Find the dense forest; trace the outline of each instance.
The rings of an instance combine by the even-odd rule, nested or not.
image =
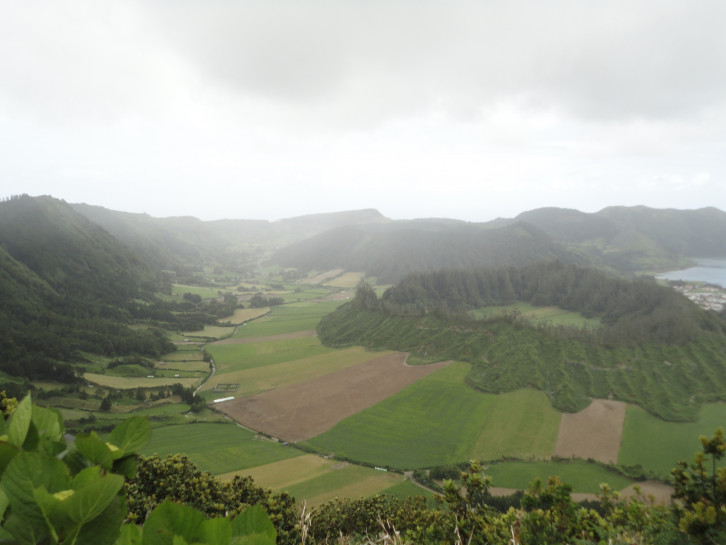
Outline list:
[[[450,271],[410,275],[378,298],[370,286],[360,286],[354,299],[320,321],[318,333],[323,343],[336,346],[352,344],[407,351],[426,361],[454,358],[472,363],[467,380],[470,385],[487,392],[497,393],[532,386],[547,393],[556,408],[573,413],[588,405],[590,398],[613,398],[636,403],[665,420],[692,420],[703,401],[723,399],[726,386],[725,322],[721,316],[703,310],[675,292],[648,279],[623,280],[599,271],[556,262],[534,264],[528,267]],[[478,321],[465,312],[469,309],[508,304],[524,300],[533,305],[555,306],[600,319],[600,327],[533,324],[512,309]]]
[[[235,297],[206,301],[191,296],[179,302],[161,300],[157,294],[170,292],[170,278],[150,266],[104,230],[76,212],[64,202],[49,198],[20,197],[0,203],[0,351],[0,371],[12,376],[30,379],[52,379],[67,383],[77,380],[88,354],[107,356],[139,355],[155,359],[175,349],[162,328],[195,330],[232,314],[238,305]],[[131,322],[142,322],[148,327],[131,329]]]
[[[280,250],[272,256],[271,261],[282,266],[291,266],[304,270],[342,268],[348,270],[363,271],[384,283],[397,281],[407,274],[417,271],[432,271],[444,268],[467,268],[484,266],[488,264],[520,266],[544,259],[556,259],[576,263],[585,263],[581,256],[568,250],[535,227],[525,224],[520,224],[490,229],[474,224],[420,220],[412,222],[366,226],[352,226],[333,230]]]

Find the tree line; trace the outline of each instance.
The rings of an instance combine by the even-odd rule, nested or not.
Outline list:
[[[579,313],[586,318],[599,318],[604,327],[598,331],[586,330],[579,331],[582,337],[612,345],[618,344],[653,343],[681,344],[695,339],[703,330],[723,333],[726,325],[716,314],[705,312],[680,294],[667,287],[658,285],[652,277],[618,278],[599,270],[556,261],[549,261],[518,267],[464,269],[411,274],[383,294],[379,305],[384,312],[399,315],[423,315],[430,312],[459,313],[484,307],[506,305],[521,301],[536,306],[553,306]]]

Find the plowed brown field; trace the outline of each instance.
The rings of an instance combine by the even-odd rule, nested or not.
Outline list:
[[[450,362],[411,366],[406,364],[407,353],[394,353],[371,360],[313,380],[247,397],[232,400],[215,405],[216,409],[226,414],[246,427],[289,441],[300,441],[310,438],[330,429],[339,421],[379,402],[412,383],[445,366]]]
[[[596,399],[585,409],[577,413],[566,413],[562,414],[554,455],[562,457],[575,457],[585,459],[589,458],[606,463],[615,464],[617,460],[621,439],[627,403],[609,400]]]

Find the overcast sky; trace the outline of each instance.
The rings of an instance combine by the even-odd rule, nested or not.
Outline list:
[[[191,215],[204,219],[233,218],[277,219],[311,213],[374,208],[390,218],[443,217],[483,221],[549,205],[593,212],[612,205],[645,205],[658,208],[726,207],[726,3],[722,0],[495,1],[297,0],[180,0],[0,0],[0,198],[23,192],[157,216]]]

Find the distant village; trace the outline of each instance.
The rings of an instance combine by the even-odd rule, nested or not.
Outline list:
[[[700,282],[670,281],[669,285],[703,308],[709,310],[720,312],[726,307],[726,290],[717,285]]]

